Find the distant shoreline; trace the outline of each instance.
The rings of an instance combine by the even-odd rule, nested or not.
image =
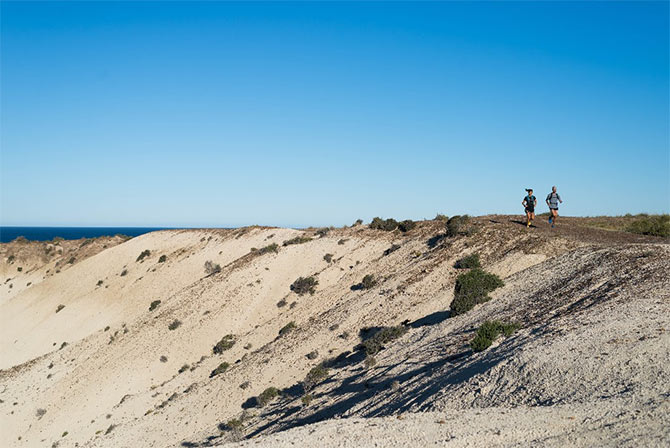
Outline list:
[[[0,226],[0,243],[8,243],[21,236],[32,241],[49,241],[55,238],[62,238],[70,240],[85,238],[92,238],[106,236],[113,236],[119,234],[135,237],[150,232],[160,230],[173,229],[175,228],[157,227],[60,227]]]

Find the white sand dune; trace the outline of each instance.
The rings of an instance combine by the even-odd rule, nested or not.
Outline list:
[[[188,230],[155,232],[131,239],[101,239],[80,247],[81,242],[56,242],[47,255],[43,243],[8,243],[0,247],[0,369],[1,446],[209,446],[252,437],[241,444],[323,446],[439,446],[447,440],[455,446],[666,444],[670,439],[667,420],[670,349],[670,253],[666,240],[581,228],[577,219],[554,232],[544,227],[528,230],[504,217],[483,217],[475,220],[476,234],[445,238],[442,223],[427,220],[408,233],[375,231],[362,226],[317,235],[314,231],[255,227],[233,230]],[[446,318],[458,270],[452,266],[461,256],[479,252],[484,268],[503,277],[506,285],[492,293],[493,299],[464,315]],[[377,365],[367,368],[356,348],[363,327],[398,325],[404,321],[409,331],[376,355]],[[523,326],[515,335],[476,355],[468,347],[475,328],[487,319],[514,320]],[[301,382],[309,370],[323,360],[338,356],[326,379],[311,392],[312,403],[303,406]],[[299,295],[289,287],[300,276],[318,278],[315,294]],[[264,408],[254,407],[254,397],[270,386],[285,392]],[[213,344],[232,333],[236,344],[219,355],[212,352]],[[379,283],[368,291],[352,288],[367,274],[374,274]],[[221,265],[221,272],[208,275],[203,268],[207,260]],[[297,236],[311,237],[309,242],[285,246],[281,243]],[[279,338],[279,329],[293,321],[297,329]],[[222,362],[230,364],[225,373],[209,376]],[[224,425],[235,418],[242,422],[234,431]],[[258,252],[274,242],[279,251]],[[150,304],[158,299],[161,304],[150,312]],[[384,254],[394,243],[401,247]]]

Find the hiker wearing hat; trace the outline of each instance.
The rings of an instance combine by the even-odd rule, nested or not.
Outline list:
[[[524,206],[527,219],[527,227],[530,227],[532,222],[535,218],[535,207],[537,202],[536,198],[533,194],[533,189],[526,189],[528,195],[523,199],[522,204]]]
[[[557,192],[556,186],[552,186],[552,192],[546,197],[546,202],[550,210],[550,215],[548,221],[551,225],[552,229],[554,227],[558,216],[558,205],[563,202],[560,196]]]

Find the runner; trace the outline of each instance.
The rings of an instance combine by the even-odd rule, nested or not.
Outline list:
[[[527,220],[527,227],[531,226],[532,222],[535,218],[535,207],[537,203],[536,197],[533,194],[533,189],[526,189],[528,195],[523,199],[522,204],[524,206]]]
[[[560,196],[557,192],[556,186],[552,186],[552,192],[546,197],[546,202],[550,210],[550,215],[548,221],[551,225],[552,229],[554,227],[558,216],[558,205],[563,202]]]

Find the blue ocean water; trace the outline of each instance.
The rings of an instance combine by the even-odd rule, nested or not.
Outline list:
[[[9,242],[20,236],[22,236],[29,240],[44,241],[52,240],[57,237],[68,239],[90,238],[104,236],[112,236],[117,234],[121,234],[133,237],[138,236],[153,231],[166,229],[164,228],[134,227],[30,227],[0,226],[0,242],[4,243]]]

